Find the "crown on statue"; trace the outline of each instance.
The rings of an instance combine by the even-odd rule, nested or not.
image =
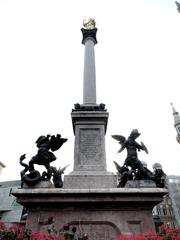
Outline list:
[[[87,19],[89,20],[85,19],[83,22],[83,25],[86,29],[91,30],[95,28],[96,23],[94,19],[92,18]]]

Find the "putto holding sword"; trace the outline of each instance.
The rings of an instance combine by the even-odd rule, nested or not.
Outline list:
[[[123,151],[125,148],[127,151],[127,156],[124,163],[122,167],[120,167],[118,163],[114,162],[119,173],[121,173],[122,177],[121,182],[122,186],[120,187],[124,186],[127,180],[130,179],[136,180],[145,179],[153,180],[153,175],[151,171],[146,168],[143,164],[138,158],[137,151],[144,150],[148,155],[148,151],[146,147],[142,141],[140,145],[136,140],[140,135],[140,134],[137,129],[133,129],[128,138],[126,139],[124,136],[120,135],[112,135],[112,137],[118,141],[121,146],[120,150],[117,152],[119,153]]]

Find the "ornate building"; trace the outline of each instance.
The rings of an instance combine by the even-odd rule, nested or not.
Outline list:
[[[179,202],[180,196],[180,176],[169,175],[167,178],[167,182],[169,193],[169,195],[171,199],[172,203],[172,207],[173,207],[176,220],[176,221],[179,227],[180,225],[180,200]]]
[[[175,227],[180,226],[180,201],[179,203],[180,195],[180,176],[169,175],[168,177],[167,175],[167,183],[168,191],[169,193],[163,197],[163,201],[161,203],[154,207],[152,214],[153,214],[153,218],[155,225],[156,230],[158,230],[158,226],[163,225],[161,224],[168,226],[175,228]]]
[[[155,226],[156,231],[158,231],[159,226],[164,225],[168,227],[172,227],[173,228],[177,227],[177,223],[175,217],[174,210],[172,205],[172,201],[169,195],[170,194],[168,194],[163,197],[163,201],[161,203],[154,207],[152,214]]]
[[[176,130],[177,134],[176,139],[179,144],[180,142],[180,118],[179,114],[175,109],[172,103],[171,102],[173,112],[174,120],[174,126]]]

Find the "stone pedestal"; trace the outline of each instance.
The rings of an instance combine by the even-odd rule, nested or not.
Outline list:
[[[75,136],[74,161],[74,170],[68,175],[64,175],[64,188],[72,189],[99,188],[111,188],[116,187],[117,184],[115,175],[107,171],[106,163],[105,142],[105,136],[108,118],[108,112],[104,111],[75,111],[71,113],[72,119],[74,132]]]
[[[90,240],[114,240],[116,236],[121,234],[138,235],[143,233],[153,228],[152,215],[152,210],[155,205],[162,201],[162,196],[167,193],[167,189],[153,188],[122,188],[118,189],[113,188],[99,189],[57,189],[53,188],[45,189],[33,188],[35,189],[17,189],[13,190],[13,195],[17,196],[17,201],[28,209],[29,212],[28,217],[29,222],[32,222],[31,228],[36,231],[42,231],[48,227],[47,223],[48,217],[53,217],[54,222],[53,223],[58,229],[63,227],[66,224],[72,225],[77,227],[78,232],[87,233]]]

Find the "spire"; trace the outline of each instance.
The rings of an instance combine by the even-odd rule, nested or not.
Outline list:
[[[173,103],[171,103],[172,108],[173,112],[173,115],[178,114],[178,113],[175,109],[173,105]]]
[[[171,104],[172,108],[174,117],[174,126],[176,130],[177,134],[176,139],[179,144],[180,142],[180,118],[179,114],[175,109],[172,103]]]
[[[180,118],[179,114],[176,110],[173,105],[173,103],[171,103],[172,108],[174,117],[174,126],[176,127],[178,124],[180,127]]]

